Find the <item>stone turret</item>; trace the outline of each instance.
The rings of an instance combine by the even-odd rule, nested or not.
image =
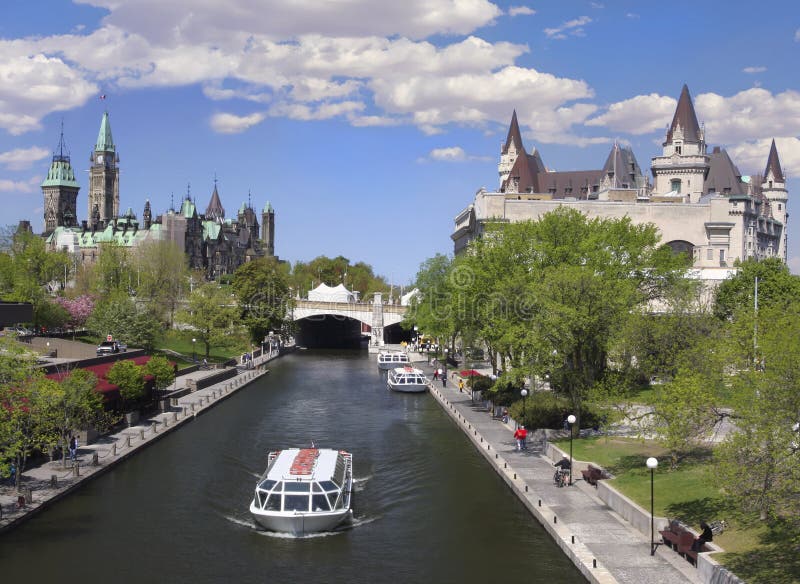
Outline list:
[[[91,168],[90,167],[88,207],[91,216],[97,208],[99,215],[99,223],[105,225],[110,223],[119,213],[119,171],[118,167],[119,159],[112,136],[108,112],[105,112],[102,119],[95,148],[90,156]]]
[[[787,258],[787,232],[788,212],[787,208],[788,198],[788,193],[775,142],[773,138],[767,162],[762,185],[762,194],[769,200],[773,218],[783,223],[783,232],[776,255],[786,262]]]
[[[65,152],[64,136],[62,127],[58,149],[58,153],[53,154],[52,161],[46,179],[40,184],[44,198],[44,233],[50,233],[60,226],[67,227],[77,226],[76,206],[78,193],[80,189],[70,163],[70,157]]]
[[[261,224],[262,235],[261,239],[265,247],[265,253],[270,256],[275,256],[274,238],[275,234],[275,214],[274,210],[268,201],[262,211],[262,226]]]

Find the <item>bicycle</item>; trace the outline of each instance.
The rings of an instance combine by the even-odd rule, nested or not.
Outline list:
[[[555,472],[553,479],[556,486],[560,488],[566,486],[568,483],[569,469],[558,468]]]

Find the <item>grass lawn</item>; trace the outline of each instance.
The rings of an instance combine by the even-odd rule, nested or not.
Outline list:
[[[647,457],[654,456],[659,459],[659,465],[654,474],[654,510],[656,515],[679,519],[699,532],[699,521],[726,520],[730,528],[713,540],[727,551],[714,557],[749,583],[781,583],[800,582],[800,553],[798,535],[791,532],[792,527],[776,522],[762,522],[752,515],[743,513],[729,502],[715,480],[712,456],[710,450],[698,450],[681,462],[677,470],[670,470],[667,453],[656,444],[635,439],[615,437],[592,437],[573,440],[573,459],[596,463],[615,475],[611,485],[647,510],[650,506],[650,473],[645,464]],[[569,451],[569,440],[563,440],[558,443],[562,450]]]
[[[155,344],[155,348],[161,350],[171,350],[186,356],[189,361],[189,363],[194,352],[198,360],[202,360],[205,353],[205,346],[200,342],[192,343],[192,335],[191,331],[168,331],[162,338],[157,340]],[[245,346],[238,346],[216,347],[212,346],[209,355],[209,361],[213,363],[227,360],[233,357],[237,357],[247,350]]]

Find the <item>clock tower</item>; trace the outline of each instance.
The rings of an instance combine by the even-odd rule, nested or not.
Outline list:
[[[45,224],[44,229],[45,233],[51,233],[58,227],[77,227],[76,205],[79,187],[70,163],[70,157],[65,151],[63,125],[57,153],[54,152],[51,165],[46,178],[41,185],[44,198],[44,218]]]
[[[104,112],[95,148],[90,157],[91,166],[90,168],[88,204],[88,214],[91,218],[96,209],[99,215],[98,228],[102,228],[119,215],[119,171],[118,166],[119,160],[112,137],[108,112]]]

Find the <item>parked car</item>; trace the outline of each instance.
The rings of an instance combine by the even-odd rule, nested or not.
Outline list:
[[[96,348],[96,354],[99,356],[112,354],[120,352],[119,342],[115,341],[104,341]]]
[[[128,347],[127,344],[127,343],[121,341],[117,341],[116,340],[119,351],[124,352],[126,352]]]

